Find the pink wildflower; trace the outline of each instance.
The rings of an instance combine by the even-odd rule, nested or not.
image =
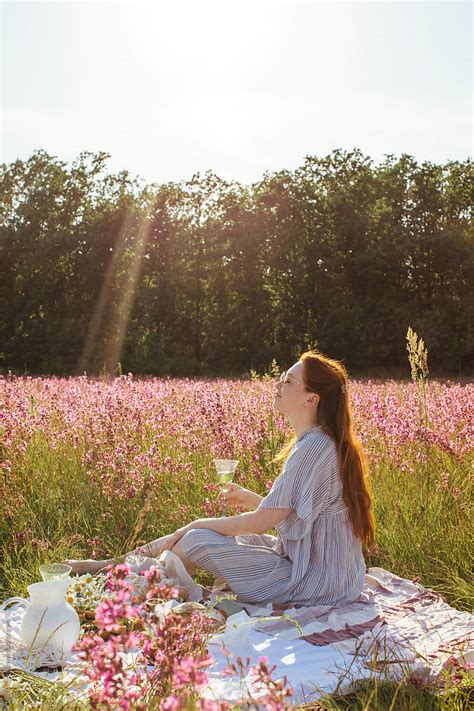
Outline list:
[[[441,472],[439,479],[437,483],[437,486],[440,491],[444,491],[447,489],[449,481],[449,473],[445,472],[443,472],[442,474]]]
[[[101,630],[109,632],[118,632],[126,620],[133,618],[133,611],[128,604],[128,594],[124,591],[119,590],[113,598],[106,599],[97,606],[95,613],[95,618]]]
[[[172,694],[161,701],[160,707],[160,711],[178,711],[182,706],[180,697],[175,694]]]
[[[183,687],[190,686],[198,690],[208,682],[208,674],[200,668],[212,664],[212,658],[208,656],[205,660],[200,659],[198,660],[190,656],[186,656],[176,662],[173,669],[173,678],[174,686],[178,689]]]

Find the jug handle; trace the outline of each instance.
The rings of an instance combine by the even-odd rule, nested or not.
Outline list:
[[[0,605],[0,630],[4,632],[8,636],[22,643],[24,643],[20,636],[15,633],[4,623],[2,614],[7,606],[15,602],[24,606],[27,607],[30,605],[29,601],[23,598],[19,597],[13,597],[8,599]]]

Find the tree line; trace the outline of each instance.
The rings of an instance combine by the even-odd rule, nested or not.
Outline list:
[[[351,374],[406,368],[405,334],[409,325],[422,336],[429,350],[431,368],[446,373],[466,373],[474,366],[472,213],[473,193],[473,161],[419,164],[411,155],[388,155],[378,165],[356,148],[351,151],[335,150],[325,157],[307,156],[299,169],[265,173],[260,181],[249,185],[224,180],[210,171],[179,182],[150,184],[124,171],[113,174],[106,168],[110,154],[82,152],[71,165],[39,149],[28,159],[0,165],[0,372],[40,374],[125,373],[180,376],[240,376],[252,369],[262,374],[274,360],[286,367],[310,346],[344,361]]]

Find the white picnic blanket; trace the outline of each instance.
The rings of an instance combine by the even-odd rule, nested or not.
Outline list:
[[[314,702],[323,692],[332,693],[337,689],[346,694],[356,680],[371,677],[400,680],[414,672],[418,678],[432,682],[437,679],[449,657],[454,654],[462,663],[474,661],[474,615],[451,608],[438,593],[378,567],[368,569],[363,590],[357,602],[338,608],[328,606],[293,608],[277,612],[271,607],[257,608],[247,605],[245,610],[227,619],[226,633],[212,637],[207,648],[217,663],[210,670],[210,682],[203,694],[209,698],[236,700],[242,692],[248,690],[249,676],[244,677],[243,687],[238,679],[222,678],[221,671],[227,665],[222,645],[244,658],[251,656],[251,664],[256,664],[260,655],[265,655],[276,667],[273,677],[280,678],[286,675],[295,692],[295,703]],[[262,618],[265,613],[271,618]]]
[[[349,691],[354,681],[372,676],[400,679],[411,671],[432,682],[437,677],[448,658],[453,655],[463,662],[474,661],[474,615],[451,608],[438,593],[382,569],[373,567],[367,571],[364,588],[358,600],[350,605],[337,608],[326,606],[282,610],[240,603],[241,610],[227,618],[225,631],[210,638],[207,649],[215,661],[208,669],[209,683],[201,693],[207,698],[233,702],[252,693],[251,677],[247,674],[242,680],[221,674],[228,658],[223,653],[224,646],[234,657],[251,658],[250,666],[258,663],[258,657],[264,655],[276,666],[272,678],[279,679],[286,675],[290,686],[295,690],[295,705],[315,700],[324,692]],[[195,600],[203,591],[188,575],[177,556],[168,551],[165,555],[167,565],[181,585],[190,587],[190,593]],[[36,671],[42,677],[66,682],[79,673],[81,663],[74,654],[61,672]],[[5,638],[0,636],[0,668],[12,668],[12,647]],[[12,629],[19,631],[24,608],[11,607],[6,613]],[[164,612],[171,608],[167,602]]]

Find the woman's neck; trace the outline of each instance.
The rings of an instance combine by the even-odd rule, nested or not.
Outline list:
[[[305,418],[290,417],[289,419],[297,437],[298,438],[302,436],[305,432],[316,427],[320,426],[318,422],[313,419]]]

